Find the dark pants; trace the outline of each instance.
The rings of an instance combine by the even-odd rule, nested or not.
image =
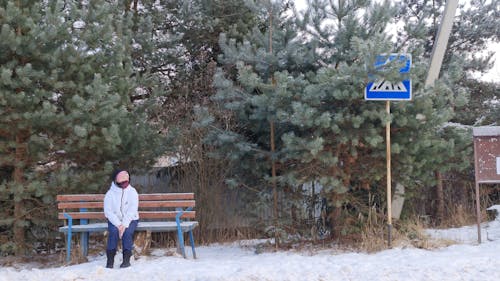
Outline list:
[[[133,245],[133,239],[134,233],[138,223],[138,220],[135,220],[130,223],[128,228],[124,232],[122,238],[122,250],[125,251],[125,250],[132,251]],[[118,245],[119,239],[119,232],[118,228],[108,221],[108,235],[107,250],[116,250]]]

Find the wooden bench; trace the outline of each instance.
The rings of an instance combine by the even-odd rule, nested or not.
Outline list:
[[[195,206],[194,193],[156,193],[154,194],[139,194],[139,222],[135,232],[146,231],[150,235],[151,232],[170,232],[177,231],[177,244],[184,258],[186,258],[184,246],[184,233],[188,231],[193,257],[196,258],[193,234],[193,229],[199,224],[194,219],[196,214],[193,209]],[[70,262],[71,256],[71,241],[73,233],[80,233],[80,238],[82,252],[85,257],[88,252],[88,240],[90,232],[102,232],[106,231],[108,227],[103,208],[104,194],[70,194],[66,195],[57,195],[58,207],[58,218],[65,221],[63,226],[58,230],[66,234],[67,262]],[[75,224],[75,220],[79,220],[79,224]]]

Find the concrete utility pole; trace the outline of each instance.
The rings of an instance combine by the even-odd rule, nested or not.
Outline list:
[[[449,37],[452,29],[453,21],[456,11],[458,4],[458,0],[447,0],[442,20],[433,48],[430,65],[425,83],[426,87],[432,86],[437,78],[439,77],[440,70],[446,49]]]

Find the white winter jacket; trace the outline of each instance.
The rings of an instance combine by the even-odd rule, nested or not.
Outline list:
[[[107,192],[104,199],[104,212],[106,217],[111,223],[117,227],[121,225],[128,227],[131,221],[139,219],[138,206],[139,203],[138,194],[135,188],[131,185],[123,189],[119,187],[112,181],[110,188]]]

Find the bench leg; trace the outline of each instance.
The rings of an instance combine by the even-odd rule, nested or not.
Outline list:
[[[181,253],[182,254],[185,259],[186,257],[186,255],[184,246],[184,242],[183,233],[181,229],[178,229],[178,246],[180,247]]]
[[[71,231],[68,231],[67,236],[66,234],[67,239],[66,244],[66,251],[67,253],[66,262],[69,263],[71,262],[71,243],[72,235]]]
[[[189,233],[189,237],[192,250],[193,258],[196,259],[196,254],[195,250],[194,239],[192,230],[190,230]]]
[[[80,236],[81,244],[81,248],[83,256],[86,257],[88,253],[88,248],[89,232],[82,232]],[[89,222],[89,220],[87,219],[81,219],[80,222],[81,225],[87,225]],[[88,211],[87,208],[80,208],[80,212],[86,212]]]
[[[66,257],[67,263],[70,263],[71,259],[71,246],[72,230],[73,220],[71,216],[65,213],[64,212],[64,217],[68,220],[68,224],[67,239],[67,259]]]
[[[82,251],[82,255],[86,257],[88,254],[88,246],[89,236],[89,232],[84,232],[80,233],[80,243]]]

